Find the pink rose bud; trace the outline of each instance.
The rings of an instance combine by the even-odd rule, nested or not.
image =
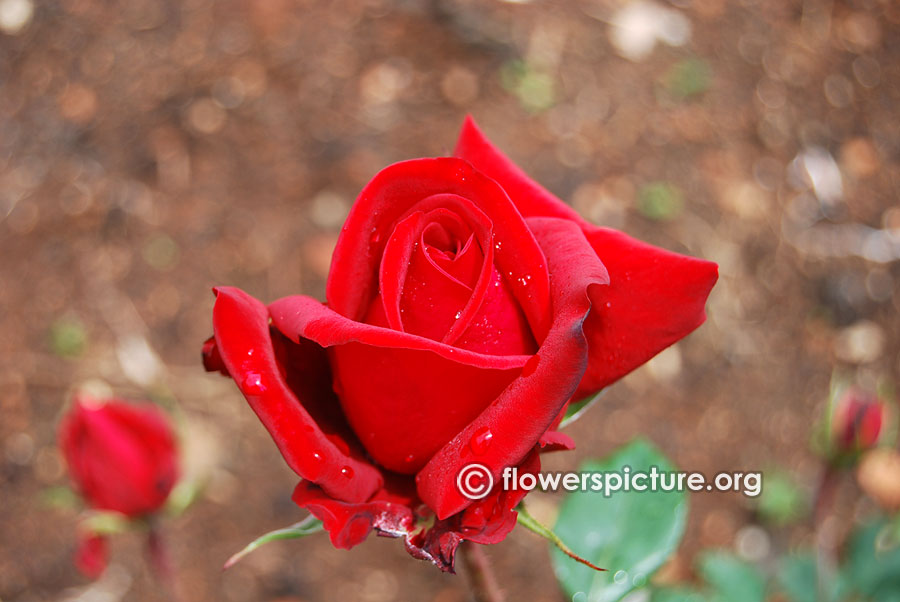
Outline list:
[[[885,416],[885,404],[874,394],[852,387],[841,395],[836,404],[832,420],[832,436],[834,448],[838,453],[852,453],[869,449],[877,443],[881,434]]]
[[[151,404],[132,404],[113,399],[103,403],[83,397],[75,400],[60,424],[59,442],[73,482],[89,507],[94,510],[118,512],[130,518],[139,518],[157,511],[165,502],[177,479],[178,474],[175,438],[171,427],[163,412]],[[102,573],[106,563],[106,544],[103,538],[93,533],[81,534],[76,556],[76,565],[86,576],[95,577]]]

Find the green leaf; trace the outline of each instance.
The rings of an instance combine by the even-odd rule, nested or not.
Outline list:
[[[585,398],[577,402],[570,403],[559,426],[560,429],[574,422],[580,418],[594,405],[600,400],[601,396],[605,393],[605,389],[594,395]]]
[[[817,572],[815,555],[811,552],[787,557],[781,561],[776,577],[777,582],[783,592],[791,602],[818,602],[817,597]]]
[[[710,86],[712,75],[709,64],[701,59],[692,58],[679,61],[668,71],[665,77],[665,85],[668,92],[673,96],[680,99],[687,99],[705,92]]]
[[[501,67],[500,74],[501,85],[515,96],[519,102],[526,110],[536,113],[552,107],[555,101],[555,87],[552,75],[524,61],[518,60],[513,60],[506,63]]]
[[[322,522],[311,515],[303,520],[288,527],[272,531],[261,536],[249,544],[240,551],[232,556],[223,566],[223,570],[230,568],[244,557],[263,545],[273,541],[298,538],[306,536],[323,530]]]
[[[764,479],[765,484],[757,502],[757,510],[761,518],[768,523],[781,526],[791,523],[803,517],[808,507],[806,499],[804,494],[787,473],[778,470],[766,472]]]
[[[683,588],[659,588],[653,590],[649,602],[705,602],[706,598],[698,592]]]
[[[637,587],[644,585],[651,574],[659,568],[676,548],[684,532],[687,510],[685,492],[645,491],[615,492],[607,497],[600,491],[569,492],[562,505],[554,531],[575,553],[608,570],[602,574],[575,562],[558,550],[552,549],[552,559],[557,577],[568,596],[593,602],[605,602],[618,600]],[[652,444],[642,440],[635,440],[601,461],[587,461],[580,470],[597,473],[611,471],[621,472],[626,465],[632,472],[649,471],[653,465],[661,472],[674,470],[671,464]]]
[[[560,551],[577,562],[581,563],[595,570],[602,571],[606,570],[577,555],[550,529],[541,523],[530,514],[521,502],[517,508],[517,522],[527,529],[544,538],[554,545]]]
[[[900,599],[900,546],[885,536],[889,532],[890,524],[884,521],[876,521],[858,530],[851,539],[846,551],[846,563],[842,570],[841,575],[850,590],[863,596],[873,602],[895,602]]]
[[[641,187],[638,196],[638,209],[645,217],[655,220],[670,220],[679,216],[683,210],[683,195],[678,187],[668,182],[653,182]]]
[[[114,511],[88,511],[79,524],[79,528],[87,532],[98,535],[111,535],[125,532],[133,525],[139,524],[132,521],[125,515]]]
[[[766,582],[764,577],[756,567],[728,553],[720,551],[711,551],[705,553],[699,561],[699,571],[709,585],[713,593],[711,600],[718,602],[763,602],[765,598]]]
[[[87,334],[84,326],[79,319],[71,316],[60,318],[53,322],[49,330],[49,345],[52,352],[58,356],[73,358],[82,354],[87,344]]]
[[[55,486],[44,489],[40,494],[41,503],[50,508],[67,509],[72,509],[79,508],[81,504],[81,499],[78,494],[68,487],[64,486]]]

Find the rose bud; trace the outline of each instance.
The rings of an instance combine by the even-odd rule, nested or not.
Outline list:
[[[850,387],[840,395],[834,407],[831,425],[831,435],[833,448],[837,454],[855,454],[875,446],[880,438],[885,420],[886,405],[873,394],[855,387]]]
[[[75,400],[60,424],[59,441],[72,480],[88,507],[94,510],[118,512],[128,518],[142,518],[160,509],[166,501],[177,479],[177,458],[174,434],[163,412],[152,404],[132,404],[112,399],[101,403],[83,397]],[[76,565],[89,576],[97,576],[106,565],[106,543],[100,534],[86,532],[79,535],[81,539],[76,556]]]
[[[484,544],[500,542],[516,524],[516,506],[526,491],[503,491],[500,476],[506,467],[517,467],[520,474],[540,470],[540,452],[574,447],[572,439],[556,430],[569,404],[594,395],[698,327],[705,320],[704,303],[717,278],[717,265],[650,246],[616,231],[592,225],[526,175],[487,140],[471,119],[466,120],[453,157],[410,160],[386,167],[362,190],[344,225],[334,251],[326,289],[327,304],[299,294],[266,305],[237,288],[219,287],[213,313],[214,337],[204,345],[205,368],[229,373],[277,444],[287,463],[301,478],[293,500],[322,520],[335,546],[350,549],[372,532],[404,539],[408,552],[452,572],[456,548],[464,540]],[[476,462],[488,472],[470,482],[495,485],[476,498],[457,485],[461,471]]]

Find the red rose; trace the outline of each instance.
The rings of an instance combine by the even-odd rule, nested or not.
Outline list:
[[[164,504],[177,479],[177,459],[174,435],[162,411],[150,404],[137,405],[115,400],[100,403],[84,398],[76,399],[60,424],[59,441],[72,479],[90,509],[118,512],[130,518],[139,518],[154,512]],[[91,533],[83,533],[76,556],[76,565],[90,577],[101,573],[106,561],[106,544],[104,538]]]
[[[832,438],[835,451],[840,454],[851,454],[866,450],[876,445],[879,440],[885,418],[886,406],[876,395],[855,387],[850,387],[837,400],[832,420]]]
[[[452,571],[455,549],[461,541],[497,543],[514,527],[521,491],[507,492],[498,487],[478,502],[464,497],[457,488],[457,474],[473,461],[488,467],[495,481],[506,466],[518,466],[520,473],[539,470],[539,451],[573,447],[570,437],[555,431],[568,403],[596,393],[698,327],[704,319],[704,303],[717,277],[716,265],[646,245],[615,231],[593,226],[518,169],[467,118],[454,157],[410,160],[392,165],[377,174],[358,196],[335,248],[327,284],[327,305],[306,296],[287,297],[267,306],[236,288],[218,288],[213,317],[214,335],[203,348],[206,368],[231,374],[292,468],[302,477],[293,499],[322,520],[335,546],[349,548],[361,542],[373,528],[383,535],[403,537],[410,553]],[[417,520],[434,517],[426,530],[417,526]]]

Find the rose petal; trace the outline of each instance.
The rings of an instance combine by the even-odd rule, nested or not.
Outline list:
[[[75,554],[74,561],[77,569],[88,578],[95,579],[101,576],[107,566],[109,553],[107,537],[93,534],[87,535],[80,535]]]
[[[411,478],[388,475],[384,488],[380,490],[367,502],[349,503],[332,499],[316,485],[303,481],[295,489],[292,500],[321,520],[335,547],[349,549],[361,543],[374,530],[378,535],[390,537],[404,537],[406,549],[415,558],[431,561],[444,571],[453,573],[456,548],[465,539],[482,544],[492,544],[503,540],[516,524],[517,513],[514,509],[528,492],[524,489],[506,491],[498,484],[490,495],[472,505],[463,512],[442,521],[434,521],[429,529],[416,530],[416,508],[421,505]],[[526,473],[535,474],[541,469],[537,450],[533,450],[518,467],[519,476]]]
[[[347,419],[367,450],[379,464],[394,471],[406,474],[414,473],[442,446],[485,408],[520,372],[529,356],[501,356],[485,355],[448,346],[430,339],[349,320],[310,297],[294,296],[276,301],[269,307],[274,326],[293,340],[306,338],[331,349],[336,386]]]
[[[507,193],[524,217],[558,217],[575,221],[580,224],[584,222],[578,213],[532,179],[495,146],[481,131],[471,116],[466,116],[453,155],[470,162],[475,168],[500,184]]]
[[[215,342],[215,337],[211,336],[203,343],[202,350],[202,360],[204,368],[207,372],[213,372],[217,371],[226,376],[230,376],[225,367]]]
[[[438,194],[454,194],[471,201],[493,221],[495,240],[494,262],[505,278],[513,285],[516,297],[538,341],[542,340],[550,320],[550,300],[547,270],[541,250],[518,211],[504,191],[492,180],[482,175],[467,162],[454,158],[436,158],[406,161],[392,165],[379,172],[362,191],[349,215],[335,249],[327,285],[327,297],[329,304],[337,313],[357,321],[363,318],[370,302],[377,294],[377,269],[387,237],[398,220],[419,201]]]
[[[378,491],[369,502],[349,503],[330,498],[320,487],[302,480],[294,490],[292,499],[297,505],[308,510],[321,521],[335,548],[349,549],[364,541],[373,528],[379,535],[398,537],[406,535],[413,527],[414,518],[412,509],[414,494],[404,495],[402,485],[394,485],[401,480],[395,477],[388,479],[388,486]]]
[[[468,540],[478,544],[493,544],[502,541],[517,524],[517,513],[514,509],[529,491],[524,489],[504,490],[498,481],[493,492],[486,497],[471,504],[463,511],[445,520],[437,520],[430,530],[414,534],[406,539],[407,551],[416,558],[429,560],[444,571],[454,573],[455,552],[462,541]],[[536,474],[540,469],[540,459],[537,451],[533,449],[518,466],[518,474]]]
[[[714,263],[674,253],[640,242],[614,230],[590,227],[586,234],[593,248],[609,270],[610,286],[592,291],[593,310],[585,323],[585,331],[589,344],[589,366],[575,396],[576,400],[593,394],[641,365],[665,348],[684,337],[705,321],[705,302],[718,276],[717,267]]]
[[[635,240],[619,232],[593,226],[581,218],[574,210],[531,179],[487,139],[471,118],[466,117],[454,155],[469,161],[480,171],[497,181],[506,191],[524,217],[545,216],[566,218],[578,223],[609,272],[610,287],[595,290],[594,308],[585,325],[590,351],[589,365],[583,382],[575,395],[576,400],[589,395],[620,378],[698,327],[705,319],[704,306],[710,291],[717,279],[717,267],[713,263],[673,253]]]
[[[574,440],[567,434],[557,431],[548,431],[541,436],[539,443],[542,452],[570,450],[575,449],[576,446]]]
[[[224,363],[254,411],[267,429],[290,467],[302,477],[318,484],[333,497],[352,502],[362,501],[370,497],[382,485],[382,477],[376,468],[349,455],[328,438],[285,381],[275,357],[275,352],[269,332],[269,317],[265,305],[238,289],[227,286],[216,289],[217,296],[213,314],[213,322],[217,345]],[[316,390],[308,389],[305,393],[314,394]]]
[[[134,405],[116,400],[92,408],[76,400],[60,426],[60,444],[71,474],[79,490],[93,508],[116,511],[131,517],[140,516],[157,510],[165,501],[177,478],[177,467],[174,437],[165,417],[159,409],[149,404]]]
[[[606,270],[576,224],[571,221],[551,218],[539,218],[528,221],[542,247],[550,269],[554,319],[549,332],[538,351],[523,368],[521,377],[512,382],[495,401],[462,431],[441,449],[417,475],[417,487],[420,497],[442,519],[458,512],[472,503],[456,489],[456,476],[465,465],[475,461],[488,467],[496,479],[505,467],[518,464],[548,429],[581,381],[587,362],[587,343],[581,326],[591,307],[587,289],[610,282]]]

